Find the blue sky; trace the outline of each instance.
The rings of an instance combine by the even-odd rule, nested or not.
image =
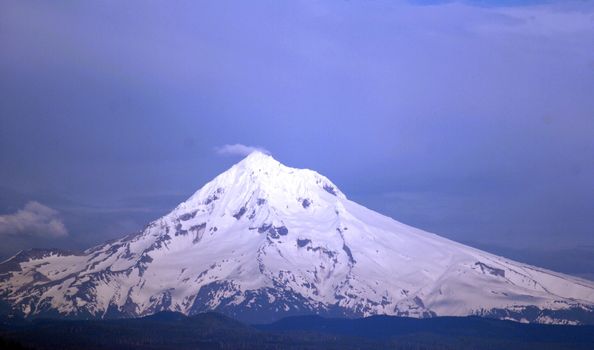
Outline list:
[[[4,1],[0,4],[0,232],[4,243],[0,251],[2,257],[35,245],[79,249],[140,229],[241,158],[216,153],[217,146],[240,144],[263,147],[287,165],[312,168],[331,178],[353,200],[411,225],[519,259],[529,257],[542,264],[574,253],[590,263],[585,267],[571,261],[560,268],[594,274],[594,7],[592,1],[380,1],[126,2]]]

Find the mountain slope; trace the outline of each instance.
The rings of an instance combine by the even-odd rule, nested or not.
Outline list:
[[[60,314],[75,317],[112,317],[148,315],[164,309],[189,314],[214,310],[248,321],[267,321],[290,315],[313,313],[340,316],[363,316],[382,314],[418,317],[480,315],[522,321],[548,323],[594,323],[594,283],[581,279],[519,263],[472,248],[397,222],[352,202],[329,180],[313,171],[286,167],[267,155],[256,152],[218,176],[165,216],[152,222],[142,232],[89,249],[81,254],[47,250],[23,252],[0,265],[0,297],[14,312],[27,316]]]

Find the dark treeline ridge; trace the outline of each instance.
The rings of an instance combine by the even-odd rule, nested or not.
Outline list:
[[[217,313],[206,313],[188,317],[177,313],[166,312],[142,318],[109,320],[4,320],[0,327],[0,349],[29,349],[33,350],[52,349],[270,349],[393,349],[401,350],[434,349],[594,349],[594,326],[556,326],[519,323],[474,317],[441,317],[429,319],[418,319],[384,316],[377,316],[359,319],[328,319],[316,316],[303,316],[287,318],[271,324],[249,326]]]

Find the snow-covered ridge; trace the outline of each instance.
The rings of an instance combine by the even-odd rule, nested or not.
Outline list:
[[[527,322],[560,323],[594,323],[594,283],[584,280],[505,259],[405,225],[350,201],[330,180],[314,171],[287,167],[270,156],[256,152],[218,176],[165,216],[152,222],[139,233],[89,249],[79,255],[47,250],[21,253],[0,265],[0,297],[14,312],[27,316],[60,314],[72,317],[114,317],[147,315],[161,310],[178,311],[189,314],[213,309],[247,321],[264,321],[295,314],[312,313],[339,316],[362,316],[382,314],[428,317],[439,315],[481,315]]]

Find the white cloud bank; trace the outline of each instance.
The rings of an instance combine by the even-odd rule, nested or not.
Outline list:
[[[31,235],[41,237],[63,237],[69,234],[57,211],[35,201],[31,201],[26,204],[24,208],[12,214],[0,215],[0,236],[7,235]]]
[[[251,146],[240,144],[227,144],[220,147],[215,148],[216,153],[220,155],[233,155],[246,156],[255,151],[258,151],[267,154],[271,153],[267,150],[258,146]]]

